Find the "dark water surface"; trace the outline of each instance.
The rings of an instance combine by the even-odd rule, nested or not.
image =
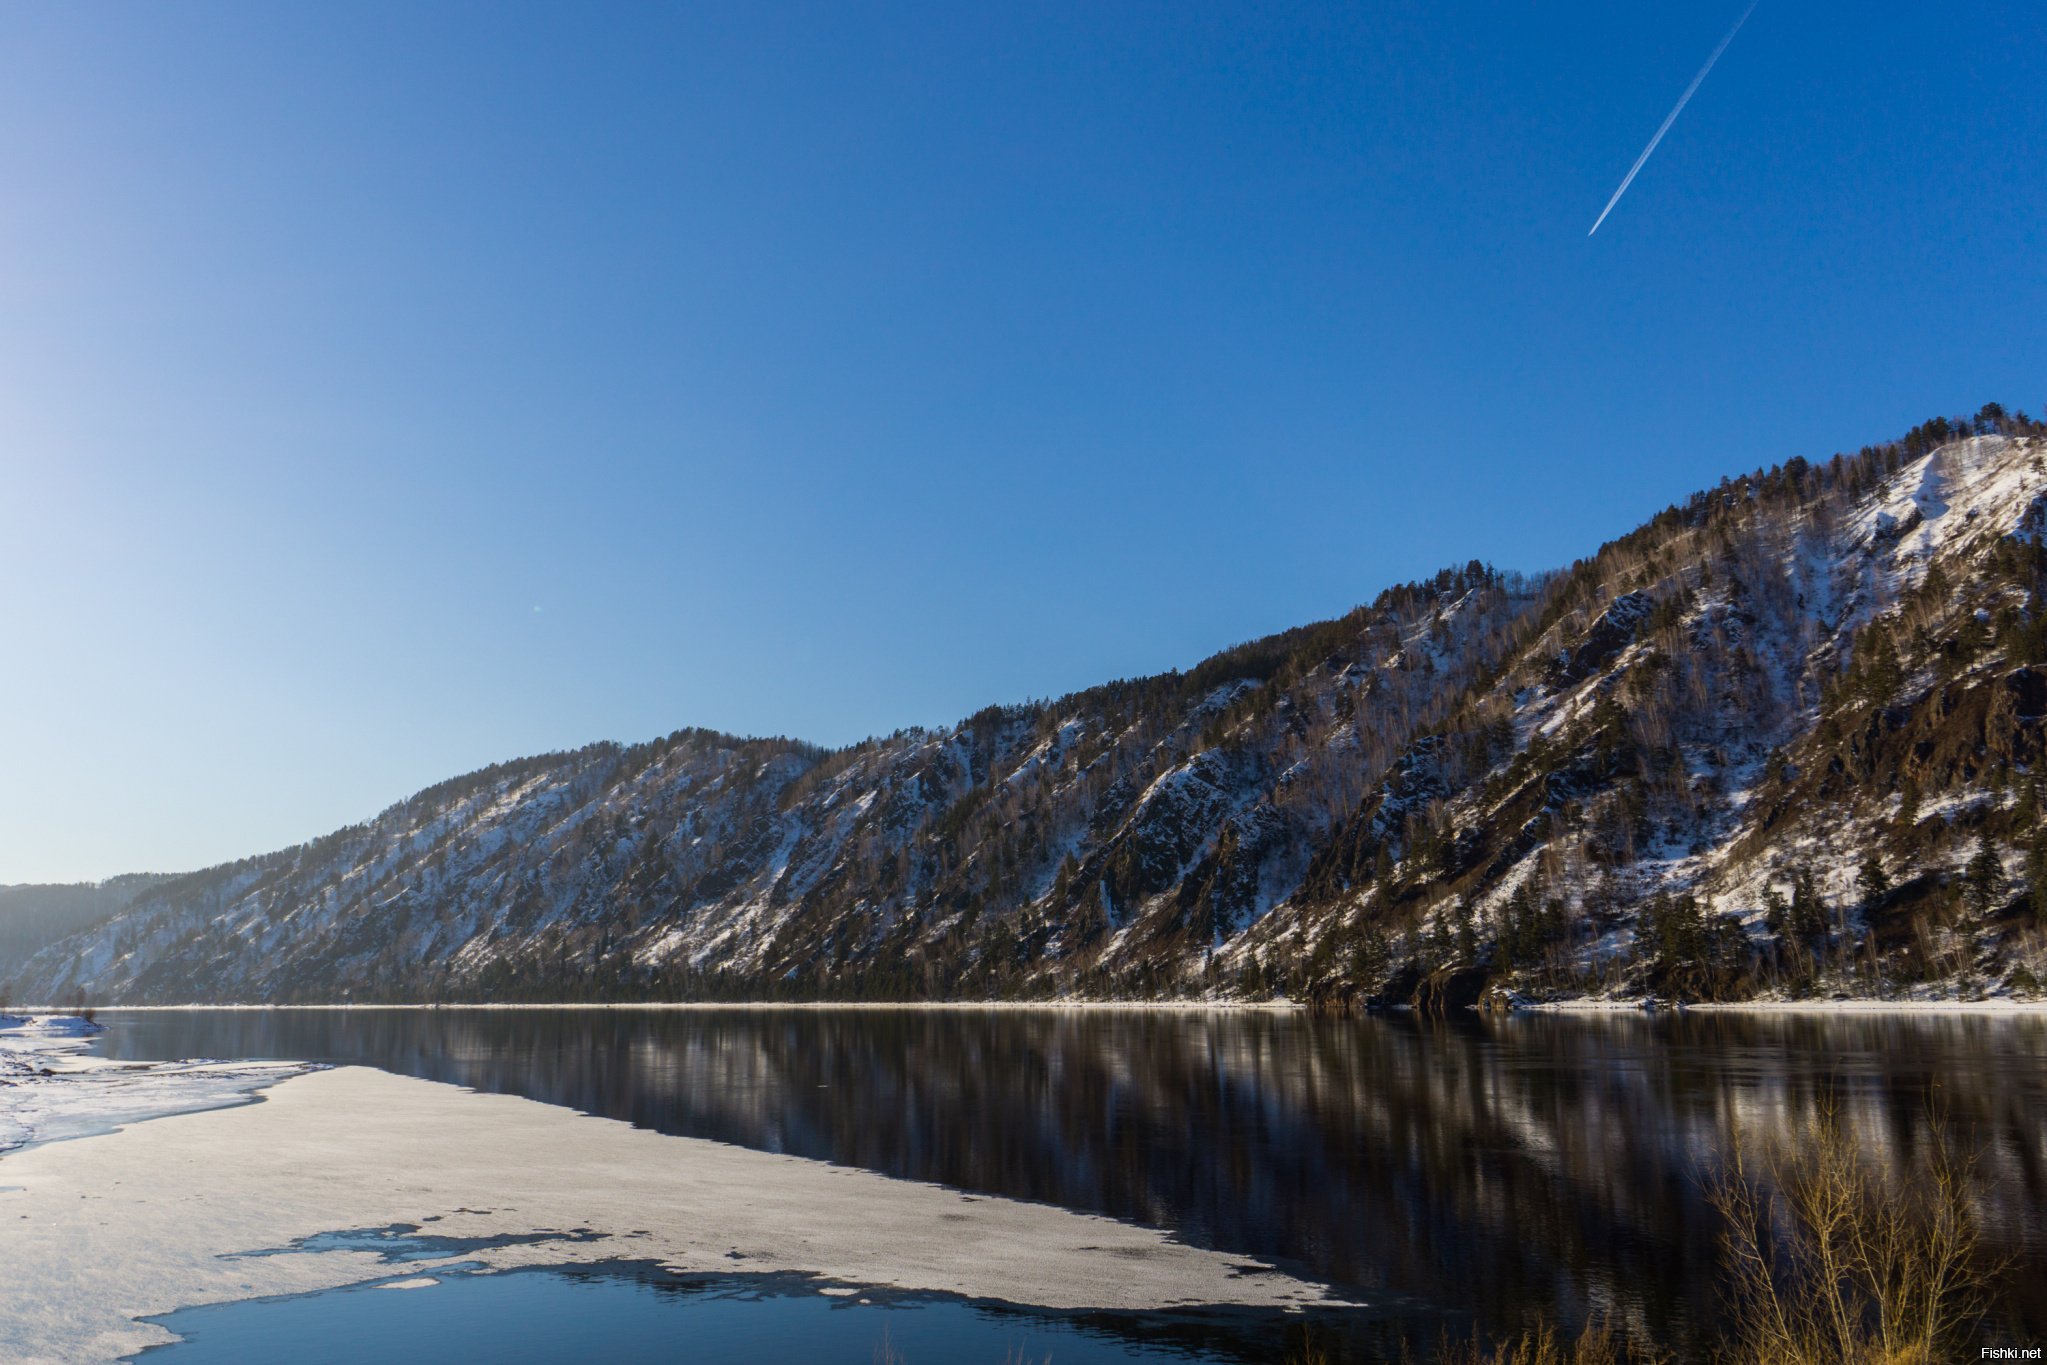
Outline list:
[[[2042,1016],[1532,1015],[1436,1026],[1399,1019],[1332,1021],[1268,1012],[791,1010],[363,1010],[107,1012],[102,1052],[122,1058],[288,1058],[352,1063],[546,1101],[652,1128],[1115,1216],[1168,1229],[1194,1244],[1265,1257],[1366,1300],[1341,1353],[1367,1359],[1383,1347],[1389,1325],[1431,1342],[1441,1328],[1502,1332],[1535,1320],[1608,1313],[1672,1346],[1696,1345],[1713,1326],[1717,1225],[1703,1183],[1736,1131],[1785,1131],[1830,1101],[1869,1151],[1904,1162],[1923,1146],[1936,1108],[1982,1153],[1976,1195],[1995,1252],[2014,1258],[1993,1314],[2001,1336],[2025,1344],[2047,1340],[2047,1025]],[[356,1305],[500,1291],[447,1285],[415,1294],[357,1290]]]

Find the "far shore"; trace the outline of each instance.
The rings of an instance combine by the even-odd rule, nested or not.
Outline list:
[[[129,1012],[484,1012],[555,1011],[736,1012],[887,1012],[1020,1013],[1131,1012],[1172,1013],[1306,1013],[1307,1003],[1283,999],[1262,1001],[1200,1000],[1123,1001],[1103,1000],[1003,1001],[798,1002],[784,1001],[653,1002],[267,1003],[106,1004],[93,1006],[94,1010]],[[1586,999],[1518,1003],[1510,1014],[1650,1014],[1696,1012],[1726,1014],[1846,1014],[2047,1015],[2047,1001],[1830,999],[1788,1001],[1686,1002]],[[10,1006],[9,1012],[35,1014],[76,1013],[74,1006]]]
[[[1533,1003],[1517,1006],[1515,1012],[1534,1013],[1675,1013],[1694,1012],[1728,1014],[1875,1014],[2047,1015],[2047,1001],[1981,1000],[1907,1000],[1849,999],[1833,1000],[1716,1002],[1668,1002],[1584,1000]]]
[[[348,1012],[515,1011],[664,1011],[731,1012],[792,1011],[1077,1012],[1082,1011],[1208,1013],[1216,1012],[1301,1013],[1308,1007],[1295,1001],[1126,1001],[1058,1000],[1050,1001],[817,1002],[775,1001],[661,1002],[544,1002],[209,1004],[205,1003],[135,1005],[97,1004],[90,1007],[96,1012],[299,1011]],[[77,1013],[75,1006],[18,1006],[9,1009],[28,1014]]]

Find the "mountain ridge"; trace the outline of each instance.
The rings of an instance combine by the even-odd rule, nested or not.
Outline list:
[[[116,1002],[709,998],[1253,997],[1279,992],[1335,1004],[1650,992],[1684,998],[2037,992],[2047,852],[2039,837],[2040,719],[2046,708],[2047,444],[2039,424],[1990,404],[1973,419],[1934,419],[1897,442],[1726,479],[1564,569],[1524,577],[1476,562],[1388,590],[1349,614],[1233,646],[1184,671],[1124,680],[837,748],[697,730],[510,761],[439,783],[319,840],[154,883],[103,921],[34,954],[9,983],[13,996]]]

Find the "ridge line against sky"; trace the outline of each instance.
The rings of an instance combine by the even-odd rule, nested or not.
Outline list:
[[[909,722],[890,731],[872,731],[851,739],[826,744],[786,730],[734,731],[686,720],[663,731],[632,737],[613,735],[565,744],[554,749],[499,755],[459,771],[440,774],[402,793],[382,800],[373,810],[270,847],[248,850],[207,864],[173,868],[128,868],[98,877],[73,880],[99,883],[123,875],[181,875],[248,858],[262,858],[305,845],[349,826],[367,824],[410,801],[421,792],[448,781],[457,781],[499,765],[516,764],[608,745],[626,748],[649,743],[686,730],[705,730],[742,743],[786,741],[840,754],[907,730],[940,731],[962,724],[974,714],[991,706],[1032,706],[1119,682],[1167,674],[1186,673],[1212,657],[1289,630],[1327,624],[1374,600],[1382,591],[1399,585],[1387,582],[1365,592],[1347,609],[1327,616],[1276,625],[1255,635],[1212,645],[1196,657],[1167,664],[1156,670],[1087,680],[1055,693],[1036,694],[989,702],[941,719]],[[1493,568],[1532,579],[1567,571],[1573,561],[1590,556],[1645,524],[1660,512],[1709,489],[1692,489],[1641,513],[1636,520],[1610,533],[1569,560],[1531,571],[1493,564],[1482,555],[1476,557]],[[1733,478],[1761,470],[1730,470],[1727,477]],[[1470,559],[1438,568],[1454,571]],[[0,887],[24,883],[0,881]]]
[[[215,863],[348,824],[400,794],[507,757],[694,725],[840,744],[1015,698],[1168,669],[1477,556],[1504,565],[1556,564],[1721,475],[1891,437],[1935,412],[2041,405],[2047,294],[2034,241],[2047,189],[2019,171],[2047,154],[2047,19],[2036,5],[1866,6],[1849,27],[1800,6],[1769,6],[1715,79],[1713,118],[1692,117],[1589,243],[1581,213],[1727,17],[1724,3],[1525,11],[1475,4],[1304,5],[1278,14],[1063,5],[993,15],[922,3],[829,10],[384,4],[266,10],[199,0],[161,10],[12,9],[0,28],[0,388],[0,881],[58,881]]]

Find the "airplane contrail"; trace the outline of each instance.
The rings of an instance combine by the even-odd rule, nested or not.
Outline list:
[[[1588,237],[1594,234],[1618,202],[1712,68],[1751,14],[1759,0],[1750,0],[1749,4],[1697,73],[1637,159],[1588,233]]]

